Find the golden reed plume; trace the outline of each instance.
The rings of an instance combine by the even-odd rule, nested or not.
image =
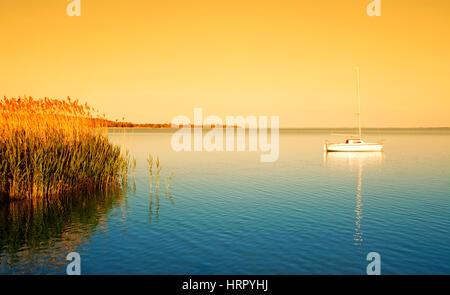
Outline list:
[[[63,100],[45,98],[41,99],[34,99],[30,97],[9,99],[4,97],[0,102],[0,193],[7,199],[16,199],[51,196],[70,191],[80,192],[86,189],[103,189],[120,184],[125,184],[129,165],[129,156],[123,154],[118,146],[113,145],[108,141],[103,124],[104,119],[94,118],[92,114],[93,110],[87,104],[83,105],[76,100],[67,99]]]

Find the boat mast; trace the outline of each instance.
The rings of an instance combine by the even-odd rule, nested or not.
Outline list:
[[[361,111],[360,94],[360,82],[359,67],[356,67],[357,77],[357,86],[358,104],[358,129],[359,139],[361,139]]]

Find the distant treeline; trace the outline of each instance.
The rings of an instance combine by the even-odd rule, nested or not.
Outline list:
[[[170,124],[155,124],[151,123],[143,124],[138,124],[129,122],[125,122],[113,121],[102,119],[92,119],[97,122],[95,123],[99,123],[98,125],[106,127],[118,127],[129,128],[133,127],[154,128],[172,128]]]
[[[171,124],[163,123],[151,123],[139,124],[128,122],[123,122],[106,120],[106,119],[95,118],[94,120],[96,124],[94,125],[99,126],[109,127],[124,128],[162,128],[160,129],[169,128],[173,128]],[[192,124],[188,127],[195,128],[193,127],[202,128],[227,128],[227,126],[218,125],[202,126],[197,126],[193,124]],[[234,126],[235,129],[238,126]]]

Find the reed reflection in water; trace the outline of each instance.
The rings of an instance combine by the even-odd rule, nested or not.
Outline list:
[[[65,258],[68,253],[75,251],[84,245],[90,242],[91,235],[96,231],[107,231],[107,214],[114,208],[124,211],[123,205],[125,199],[123,190],[87,196],[65,196],[49,201],[45,200],[21,201],[0,204],[0,274],[12,274],[43,273],[47,274],[63,272],[67,264]]]
[[[353,172],[357,170],[358,181],[356,187],[356,197],[355,218],[355,228],[353,240],[356,246],[361,246],[363,242],[363,232],[361,228],[363,216],[362,184],[363,166],[372,165],[382,165],[384,161],[384,152],[328,152],[324,154],[325,163],[328,167],[339,168],[349,172]]]
[[[154,162],[156,165],[156,175],[155,184],[156,210],[156,219],[159,220],[160,202],[160,184],[162,173],[161,175],[162,167],[157,156],[155,161],[154,158],[150,153],[147,160],[149,167],[150,181],[150,185],[149,189],[150,193],[150,197],[148,217],[148,223],[152,223],[153,207],[153,166]],[[175,204],[173,197],[170,191],[170,187],[174,174],[173,169],[170,176],[164,178],[165,188],[165,200],[169,199],[173,207]]]

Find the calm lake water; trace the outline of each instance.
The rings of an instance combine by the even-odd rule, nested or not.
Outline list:
[[[14,203],[0,206],[0,274],[65,274],[66,255],[73,250],[81,254],[81,274],[366,274],[366,255],[373,250],[381,255],[382,274],[450,274],[450,132],[446,130],[393,130],[367,131],[367,139],[383,139],[386,145],[384,153],[336,154],[323,154],[324,140],[340,139],[327,130],[281,130],[279,160],[273,163],[260,163],[260,152],[173,152],[170,145],[172,131],[136,129],[132,130],[111,130],[109,136],[115,142],[128,147],[137,162],[135,181],[127,192],[103,196],[87,196],[81,200],[69,198],[56,205]],[[159,190],[154,176],[151,191],[147,160],[148,153],[159,157],[162,166]],[[168,192],[164,183],[173,170],[174,175]]]

